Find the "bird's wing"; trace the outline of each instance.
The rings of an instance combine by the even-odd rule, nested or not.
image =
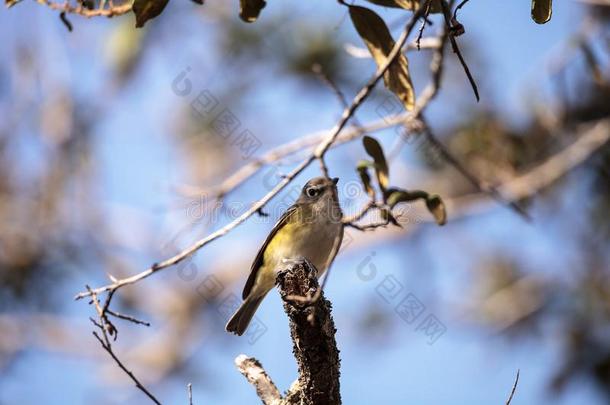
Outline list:
[[[287,209],[274,226],[259,250],[255,259],[251,267],[250,273],[243,290],[242,295],[242,299],[245,299],[250,294],[260,268],[262,267],[264,259],[264,253],[268,245],[280,228],[284,226],[295,212],[298,206],[296,204]]]

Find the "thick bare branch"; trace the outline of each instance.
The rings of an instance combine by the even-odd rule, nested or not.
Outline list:
[[[293,344],[293,352],[298,366],[299,376],[283,399],[279,391],[261,365],[256,359],[242,355],[236,358],[235,363],[238,369],[256,389],[258,395],[264,405],[287,405],[298,404],[303,405],[326,404],[332,405],[341,403],[340,393],[339,372],[340,361],[335,339],[336,330],[331,315],[331,305],[323,296],[317,277],[317,271],[307,260],[300,260],[288,264],[278,273],[277,283],[284,305],[284,309],[288,316]],[[319,296],[315,301],[309,298],[313,296]]]
[[[317,271],[308,261],[304,260],[289,265],[286,269],[279,272],[277,283],[281,296],[284,301],[284,309],[288,316],[290,323],[291,336],[293,341],[293,352],[298,363],[301,404],[341,404],[339,385],[340,367],[339,353],[336,345],[335,336],[336,331],[331,314],[331,304],[324,297],[322,292],[313,304],[294,300],[291,297],[306,297],[317,296],[321,290],[317,278]]]
[[[252,357],[241,354],[235,360],[235,364],[240,373],[245,376],[248,381],[255,387],[258,396],[265,405],[277,405],[281,403],[282,398],[278,389],[266,372],[259,361]]]

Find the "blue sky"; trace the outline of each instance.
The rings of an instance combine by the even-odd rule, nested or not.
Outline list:
[[[562,397],[550,398],[546,389],[551,368],[557,362],[558,342],[552,339],[512,341],[459,324],[451,304],[459,300],[467,268],[476,262],[471,253],[503,245],[524,252],[523,259],[533,264],[554,261],[557,242],[535,227],[523,224],[501,207],[481,217],[454,226],[463,230],[444,234],[436,228],[426,229],[426,262],[406,262],[405,256],[421,257],[421,246],[409,239],[349,252],[337,260],[326,294],[333,302],[342,362],[342,393],[345,404],[394,403],[465,403],[476,404],[505,403],[517,369],[522,373],[514,404],[536,404],[553,401],[558,404],[599,402],[593,389],[584,383],[571,386]],[[189,103],[172,93],[171,82],[185,66],[193,66],[195,87],[215,89],[215,81],[230,80],[236,69],[221,70],[216,64],[223,55],[201,60],[207,54],[205,38],[176,38],[164,31],[166,48],[157,48],[147,56],[146,68],[128,88],[110,95],[112,106],[95,129],[99,148],[94,162],[99,171],[99,193],[117,228],[134,221],[144,222],[158,233],[179,228],[174,218],[182,213],[167,214],[166,208],[176,199],[169,189],[173,184],[190,181],[171,141],[175,116]],[[521,123],[526,112],[524,99],[532,85],[545,82],[545,57],[577,28],[573,23],[580,10],[575,1],[555,2],[552,22],[540,27],[531,21],[529,1],[470,1],[459,15],[468,33],[459,40],[478,50],[477,58],[490,68],[481,84],[483,99],[478,106],[470,93],[455,93],[451,83],[430,110],[429,119],[438,129],[459,121],[461,112],[492,105],[502,109],[513,123]],[[186,403],[185,383],[192,381],[195,403],[231,404],[256,402],[254,391],[233,366],[233,359],[242,352],[259,358],[280,389],[286,389],[296,376],[286,321],[277,294],[270,294],[257,314],[270,330],[252,346],[241,337],[211,335],[189,362],[194,369],[203,364],[201,373],[177,377],[151,389],[168,403]],[[0,32],[7,41],[0,42],[0,54],[8,54],[12,42],[30,40],[38,43],[53,74],[85,94],[101,85],[98,79],[107,73],[101,53],[103,34],[120,19],[90,21],[74,18],[76,33],[68,34],[53,13],[30,3],[0,13]],[[102,393],[110,395],[107,403],[146,403],[145,398],[130,385],[107,394],[92,361],[36,351],[23,355],[0,384],[0,403],[84,403]],[[261,152],[295,137],[332,126],[340,111],[332,95],[302,94],[302,84],[282,77],[276,84],[247,95],[235,109],[243,124],[264,141]],[[374,250],[379,276],[394,275],[405,285],[405,293],[412,292],[447,326],[447,332],[432,346],[413,326],[397,321],[390,334],[378,339],[363,339],[356,326],[361,306],[373,305],[396,316],[374,290],[382,278],[364,282],[356,276],[356,267]],[[195,257],[204,277],[205,261],[216,260],[229,251],[252,256],[271,224],[251,221]],[[292,3],[270,1],[263,14],[282,13],[298,6],[302,14],[335,22],[341,34],[358,44],[347,19],[340,24],[344,10],[335,3],[296,6]],[[355,178],[349,159],[358,157],[358,145],[352,145],[340,156],[329,160],[345,182]],[[104,282],[103,270],[94,266],[76,277],[70,291],[77,292],[85,282],[96,284]],[[250,201],[261,195],[261,175],[251,181],[237,197]],[[134,255],[134,272],[161,258],[141,252]],[[68,293],[64,307],[71,314],[85,313],[82,303],[73,303]],[[200,21],[212,33],[215,22],[190,16],[181,31]],[[454,235],[466,235],[465,242],[472,250],[455,247]],[[374,109],[367,105],[358,116],[363,120],[374,118]],[[166,13],[181,12],[192,5],[170,5]],[[520,234],[518,246],[505,242],[508,235]],[[364,80],[373,71],[357,61]],[[91,339],[86,323],[77,332],[85,339]],[[317,174],[317,166],[298,179],[302,182]],[[219,318],[212,325],[222,329],[224,320]],[[163,277],[176,277],[170,269]],[[455,74],[450,80],[466,80]],[[238,285],[230,287],[237,293],[242,287]],[[3,58],[2,65],[12,65]]]

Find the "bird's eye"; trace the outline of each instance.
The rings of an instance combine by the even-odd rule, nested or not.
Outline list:
[[[318,195],[320,190],[319,189],[314,187],[311,187],[306,190],[307,197],[314,197]]]

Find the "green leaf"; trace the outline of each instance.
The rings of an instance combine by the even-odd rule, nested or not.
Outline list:
[[[258,17],[262,9],[266,6],[266,2],[263,0],[240,0],[240,8],[239,15],[242,20],[249,23],[255,22]]]
[[[425,200],[426,206],[429,211],[433,216],[437,224],[441,226],[445,224],[447,219],[445,206],[441,198],[437,195],[431,195],[424,191],[419,190],[409,191],[397,188],[389,188],[385,195],[388,206],[393,209],[399,203],[412,201],[420,199]]]
[[[133,4],[132,9],[135,15],[136,19],[136,28],[140,28],[144,26],[147,21],[156,17],[159,16],[166,6],[170,0],[135,0]]]
[[[428,209],[435,219],[437,224],[441,226],[445,224],[447,219],[446,213],[446,209],[444,203],[438,195],[430,195],[426,200],[426,205]]]
[[[366,0],[371,3],[385,7],[396,8],[400,8],[408,10],[415,11],[419,9],[420,5],[425,5],[427,0]],[[430,8],[430,13],[438,13],[442,11],[440,0],[432,0]]]
[[[535,22],[539,24],[543,24],[547,22],[551,19],[552,13],[552,0],[532,0],[531,13],[532,18]]]
[[[363,7],[353,6],[349,6],[350,15],[352,22],[358,33],[363,40],[376,63],[379,68],[386,63],[387,58],[395,44],[389,30],[381,17],[369,9]],[[400,99],[407,110],[413,110],[415,102],[415,94],[411,80],[406,56],[401,52],[395,59],[384,74],[384,85]]]
[[[388,188],[389,182],[389,171],[386,159],[383,150],[381,146],[376,139],[368,136],[363,136],[363,145],[368,155],[374,159],[375,165],[376,175],[381,191],[384,192]]]
[[[371,179],[367,169],[370,167],[374,167],[374,163],[369,161],[361,160],[357,166],[357,170],[360,176],[361,181],[365,190],[371,199],[375,199],[375,192],[371,184]]]
[[[398,203],[413,201],[419,199],[425,199],[428,193],[418,192],[409,192],[405,190],[397,188],[390,188],[385,192],[386,199],[386,203],[391,207],[389,208],[394,208]]]

